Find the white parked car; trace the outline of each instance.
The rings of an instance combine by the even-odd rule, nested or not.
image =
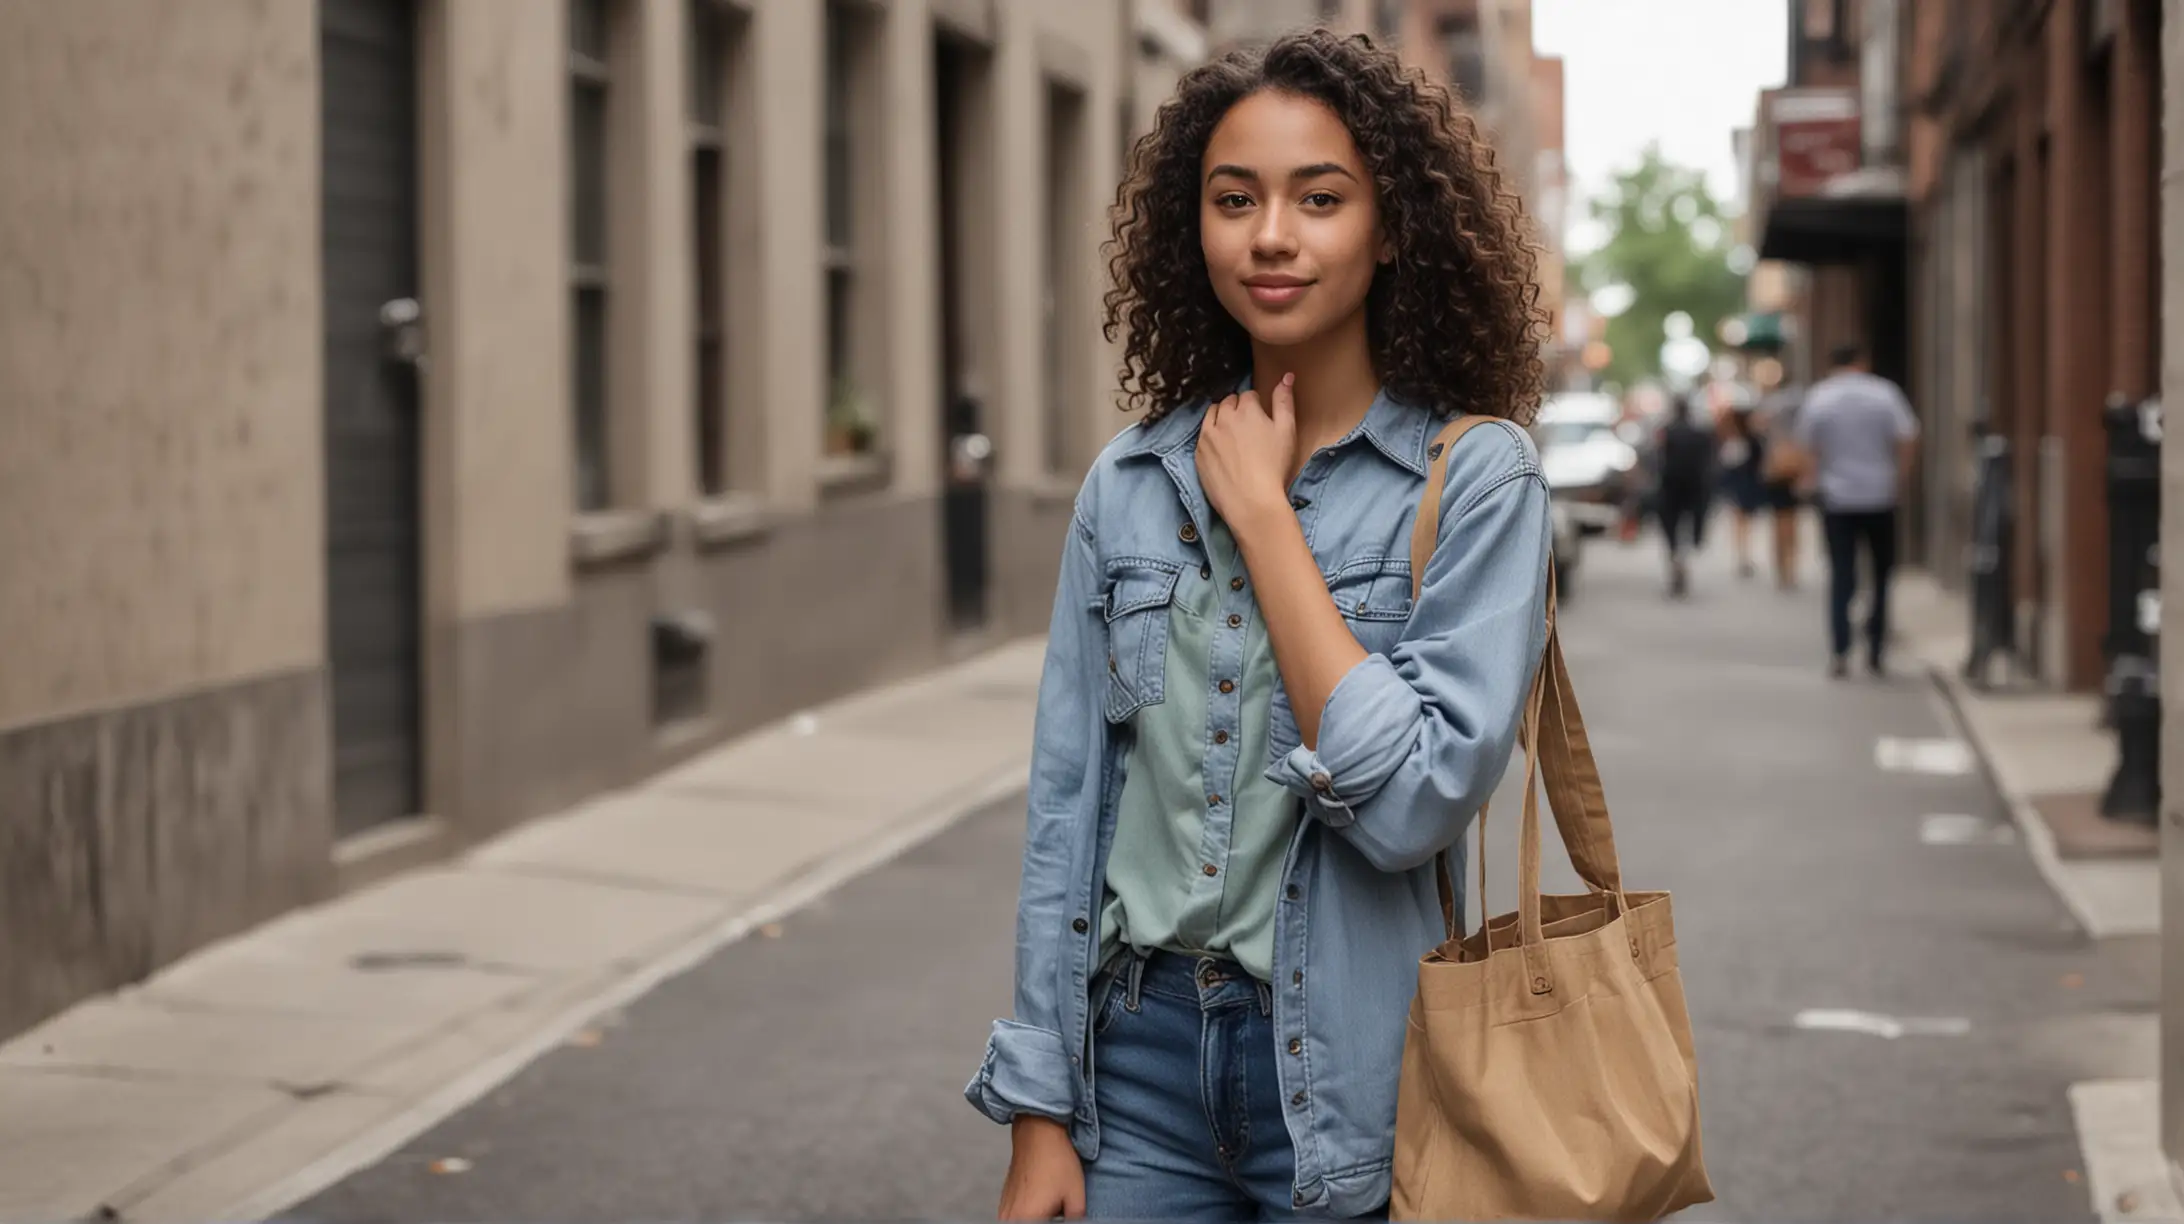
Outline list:
[[[1565,508],[1584,535],[1601,534],[1613,528],[1621,518],[1630,495],[1637,491],[1639,453],[1618,431],[1621,410],[1610,396],[1589,392],[1564,392],[1548,396],[1535,422],[1534,431],[1541,453],[1542,470],[1554,501]]]

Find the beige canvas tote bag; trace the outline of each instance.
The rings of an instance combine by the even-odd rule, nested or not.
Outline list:
[[[1702,1164],[1695,1060],[1667,893],[1624,889],[1601,784],[1559,641],[1550,572],[1545,652],[1525,707],[1520,733],[1526,766],[1517,912],[1493,917],[1465,938],[1443,865],[1442,898],[1449,940],[1423,958],[1403,1055],[1396,1125],[1391,1216],[1397,1220],[1652,1220],[1714,1197]],[[1415,588],[1435,543],[1448,448],[1482,418],[1468,417],[1447,426],[1436,441],[1411,550]],[[1588,893],[1542,897],[1540,890],[1539,782],[1542,777],[1561,840]],[[1480,853],[1482,897],[1486,872],[1482,810]]]

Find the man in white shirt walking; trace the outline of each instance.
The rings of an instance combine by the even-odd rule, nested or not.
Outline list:
[[[1856,559],[1862,547],[1871,568],[1872,593],[1866,625],[1868,667],[1875,675],[1884,674],[1888,626],[1888,587],[1896,550],[1899,501],[1917,454],[1918,424],[1902,391],[1893,382],[1872,373],[1860,349],[1847,345],[1831,353],[1830,373],[1808,391],[1795,425],[1796,443],[1811,460],[1824,519],[1831,573],[1830,596],[1831,673],[1838,677],[1847,675],[1852,631],[1848,612],[1857,588]]]

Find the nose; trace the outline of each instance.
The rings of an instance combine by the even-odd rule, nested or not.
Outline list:
[[[1293,256],[1297,252],[1291,211],[1278,202],[1261,209],[1252,236],[1252,249],[1255,257],[1263,259],[1281,259]]]

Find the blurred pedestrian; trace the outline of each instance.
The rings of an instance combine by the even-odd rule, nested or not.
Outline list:
[[[1455,102],[1367,41],[1313,29],[1193,69],[1136,148],[1116,215],[1107,332],[1124,342],[1124,398],[1147,413],[1106,448],[1084,481],[1066,537],[1038,701],[1017,922],[1014,1016],[998,1021],[966,1096],[1014,1135],[1002,1218],[1230,1219],[1373,1216],[1389,1204],[1399,1066],[1421,957],[1448,939],[1439,889],[1463,912],[1463,832],[1505,771],[1545,641],[1551,504],[1527,430],[1540,385],[1526,224],[1492,170],[1493,156]],[[1419,563],[1406,555],[1419,505],[1437,474],[1445,476]]]
[[[1703,524],[1712,496],[1717,446],[1713,435],[1699,423],[1693,396],[1677,396],[1671,403],[1670,416],[1656,444],[1655,501],[1664,537],[1669,565],[1669,593],[1680,598],[1688,593],[1689,577],[1686,541],[1693,552],[1703,546]]]
[[[1872,372],[1860,348],[1845,345],[1831,353],[1829,375],[1811,388],[1798,415],[1795,433],[1798,445],[1810,454],[1825,524],[1830,566],[1830,671],[1837,677],[1847,676],[1852,639],[1850,608],[1857,591],[1857,560],[1861,550],[1867,558],[1871,587],[1865,624],[1867,668],[1875,675],[1885,674],[1890,580],[1896,553],[1899,501],[1916,456],[1918,426],[1905,395],[1894,383]]]
[[[1728,502],[1732,521],[1732,543],[1739,577],[1749,579],[1755,571],[1752,555],[1751,527],[1753,518],[1768,505],[1763,471],[1765,443],[1755,423],[1755,409],[1752,405],[1732,404],[1720,413],[1719,466],[1722,492]]]
[[[1805,485],[1810,476],[1809,460],[1795,438],[1796,422],[1803,398],[1802,389],[1786,386],[1769,395],[1761,404],[1760,430],[1766,444],[1762,467],[1765,501],[1772,515],[1774,568],[1779,588],[1793,591],[1797,585]]]

